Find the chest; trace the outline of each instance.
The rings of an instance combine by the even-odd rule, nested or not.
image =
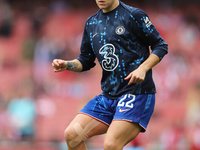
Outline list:
[[[115,44],[121,42],[122,42],[126,39],[130,38],[131,37],[129,24],[128,17],[125,15],[120,15],[116,12],[115,14],[109,16],[105,16],[101,15],[94,18],[90,21],[88,25],[90,38],[90,42],[93,43],[94,46],[98,46],[94,48],[100,49],[99,48],[102,46],[106,44]]]

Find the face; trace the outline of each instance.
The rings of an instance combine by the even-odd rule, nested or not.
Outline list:
[[[96,0],[96,2],[99,8],[102,9],[103,12],[105,13],[111,11],[116,8],[119,4],[119,1],[117,0]]]

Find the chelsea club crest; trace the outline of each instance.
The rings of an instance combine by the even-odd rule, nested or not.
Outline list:
[[[121,35],[125,32],[125,28],[122,26],[118,26],[115,31],[117,33],[115,34]]]

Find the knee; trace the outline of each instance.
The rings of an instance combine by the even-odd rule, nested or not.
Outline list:
[[[82,145],[87,138],[84,139],[84,141],[82,135],[81,137],[79,132],[79,134],[72,128],[68,127],[64,132],[64,137],[66,142],[68,146],[68,148],[71,147],[69,148],[74,148],[78,146],[80,146],[81,143]]]
[[[104,141],[104,150],[118,150],[119,148],[116,142],[115,142],[111,140],[108,140]]]
[[[75,131],[69,128],[66,128],[64,132],[64,137],[66,142],[68,143],[77,137],[77,134],[74,132]]]

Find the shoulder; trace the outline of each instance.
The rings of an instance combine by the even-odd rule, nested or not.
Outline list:
[[[101,12],[100,8],[96,13],[91,16],[87,18],[86,23],[86,24],[92,21],[94,21]]]
[[[128,5],[123,3],[124,2],[120,2],[121,6],[134,17],[142,16],[146,16],[147,15],[146,12],[139,8],[138,8],[131,6]]]

